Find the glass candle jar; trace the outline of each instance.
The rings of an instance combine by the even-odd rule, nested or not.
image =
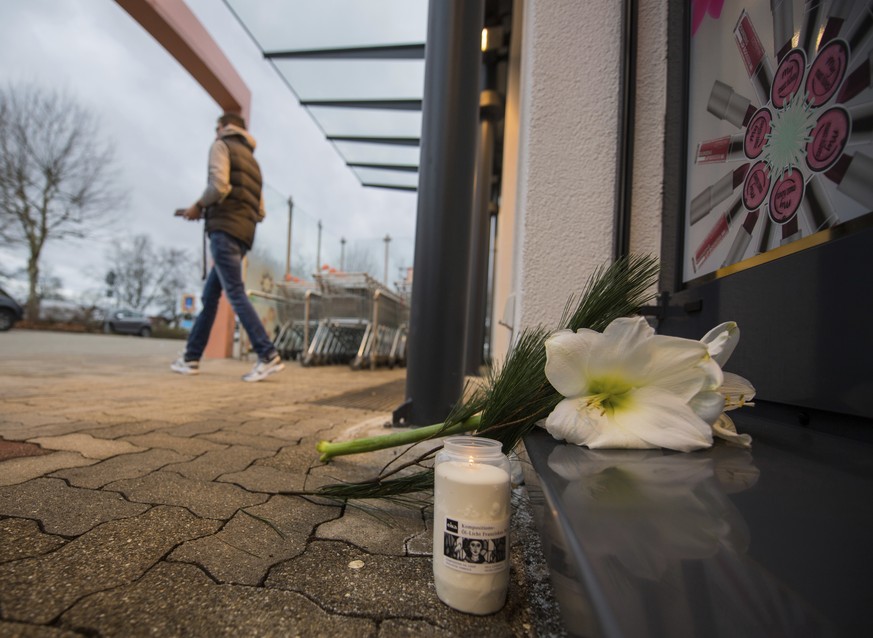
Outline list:
[[[510,464],[498,441],[474,436],[448,437],[435,460],[433,562],[434,578],[437,595],[444,603],[460,611],[481,615],[498,612],[505,604],[509,581],[509,528],[511,512]]]

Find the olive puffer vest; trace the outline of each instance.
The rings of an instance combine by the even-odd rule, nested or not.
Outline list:
[[[259,219],[262,179],[258,162],[254,159],[253,150],[239,134],[223,137],[221,141],[228,146],[230,161],[230,193],[218,204],[208,207],[206,214],[206,232],[222,231],[240,240],[250,249],[253,244],[256,225]]]

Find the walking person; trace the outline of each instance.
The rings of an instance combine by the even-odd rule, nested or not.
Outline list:
[[[223,289],[258,356],[258,362],[242,379],[247,382],[257,382],[284,369],[284,364],[247,296],[242,278],[242,259],[253,246],[256,225],[265,217],[262,193],[262,179],[258,162],[254,158],[255,140],[245,128],[245,121],[238,114],[226,113],[218,119],[215,138],[209,153],[207,186],[200,198],[187,209],[177,211],[177,215],[191,221],[205,218],[205,231],[208,235],[213,264],[203,288],[202,309],[193,326],[188,338],[185,351],[171,366],[172,371],[186,375],[199,374],[199,364],[215,319],[220,296]]]

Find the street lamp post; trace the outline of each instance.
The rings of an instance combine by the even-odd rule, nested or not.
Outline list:
[[[341,243],[340,267],[340,272],[345,272],[344,255],[346,240],[344,237],[341,237],[340,243]]]
[[[286,258],[286,263],[285,280],[290,282],[291,274],[291,256],[292,232],[293,198],[290,195],[287,200],[288,204],[288,222],[287,235]]]
[[[386,287],[388,287],[388,272],[389,250],[389,246],[391,239],[390,235],[386,234],[385,238],[383,240],[385,243],[384,270],[383,282]]]
[[[322,226],[322,222],[323,221],[319,220],[317,226],[318,232],[317,241],[316,274],[320,274],[321,270],[321,248]]]

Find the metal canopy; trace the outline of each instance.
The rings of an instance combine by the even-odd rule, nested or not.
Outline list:
[[[318,0],[224,0],[228,7],[359,180],[363,186],[417,191],[424,85],[424,61],[428,8],[428,0]]]

